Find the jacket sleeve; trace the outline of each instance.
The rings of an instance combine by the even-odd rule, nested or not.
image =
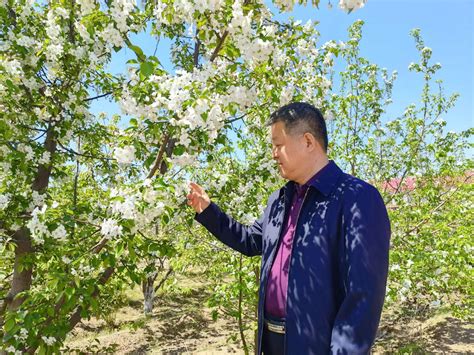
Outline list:
[[[367,185],[357,192],[349,193],[350,197],[344,201],[342,226],[343,234],[342,241],[343,245],[339,270],[339,277],[342,283],[343,295],[332,330],[331,343],[331,354],[368,354],[375,338],[384,302],[388,269],[390,234],[390,224],[384,202],[378,191],[372,185]]]
[[[264,214],[250,226],[243,225],[222,211],[215,203],[211,201],[210,205],[200,213],[196,213],[194,219],[200,223],[210,232],[222,242],[237,251],[247,256],[262,255],[262,230]]]

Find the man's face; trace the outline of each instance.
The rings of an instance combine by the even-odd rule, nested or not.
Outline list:
[[[271,125],[272,153],[273,158],[278,164],[279,171],[282,177],[289,180],[294,180],[299,177],[306,167],[305,164],[308,164],[307,153],[303,136],[303,134],[293,133],[289,133],[285,128],[284,122],[277,122]]]

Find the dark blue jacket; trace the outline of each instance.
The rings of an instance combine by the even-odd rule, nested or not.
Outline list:
[[[285,344],[285,354],[367,354],[374,341],[384,300],[388,269],[390,225],[385,206],[377,188],[344,172],[331,160],[322,170],[318,177],[310,187],[302,207],[294,237],[288,280],[287,306]],[[195,215],[195,219],[226,245],[247,256],[262,255],[258,313],[258,354],[261,353],[264,301],[268,276],[276,253],[285,213],[289,209],[295,182],[289,181],[281,188],[270,195],[266,209],[259,219],[250,226],[242,225],[226,214],[213,202],[201,213]]]

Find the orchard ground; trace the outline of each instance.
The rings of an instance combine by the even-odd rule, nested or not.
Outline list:
[[[143,295],[138,287],[124,293],[123,305],[106,319],[91,318],[82,322],[71,332],[66,340],[64,350],[85,353],[103,353],[107,352],[123,354],[171,353],[216,354],[243,353],[238,342],[238,325],[232,318],[220,315],[217,320],[213,321],[210,308],[206,306],[206,300],[211,292],[206,281],[206,275],[197,270],[179,276],[176,285],[164,292],[159,292],[155,300],[153,315],[145,318],[142,310],[143,304]],[[386,353],[414,354],[427,353],[451,353],[474,354],[474,323],[457,319],[441,309],[429,318],[415,317],[394,320],[392,309],[388,309],[383,315],[373,353],[377,354]],[[252,339],[250,332],[247,339]]]

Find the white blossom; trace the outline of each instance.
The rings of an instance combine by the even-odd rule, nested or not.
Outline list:
[[[329,121],[334,119],[334,115],[333,111],[329,110],[327,112],[326,110],[324,117],[326,121]]]
[[[21,328],[19,334],[15,334],[14,336],[15,338],[18,342],[22,342],[26,340],[28,336],[28,332],[27,329],[23,328]],[[13,353],[16,354],[20,354],[22,353],[18,350],[17,350]]]
[[[56,338],[52,337],[43,336],[41,337],[45,344],[49,346],[51,346],[56,342]]]
[[[144,191],[143,198],[145,201],[146,202],[150,204],[156,201],[158,196],[158,192],[156,190],[149,188]]]
[[[34,38],[24,35],[20,35],[17,39],[16,41],[18,45],[28,48],[29,47],[34,47],[36,44],[36,42]]]
[[[32,191],[31,200],[32,200],[32,204],[35,208],[36,206],[40,207],[43,206],[43,207],[39,212],[43,215],[45,211],[47,206],[45,205],[44,204],[45,199],[45,195],[40,193],[36,191]]]
[[[242,8],[242,0],[238,0],[233,2],[232,7],[232,19],[229,25],[228,31],[232,34],[240,30],[243,34],[247,34],[250,32],[251,20],[250,16],[244,16]]]
[[[126,146],[122,148],[116,148],[114,151],[114,157],[117,161],[119,164],[126,165],[131,164],[135,159],[135,152],[136,150],[134,146]]]
[[[116,237],[122,235],[122,226],[118,225],[116,220],[112,219],[107,219],[102,222],[101,227],[101,234],[107,238],[112,239],[110,238]]]
[[[94,270],[91,266],[87,265],[85,265],[81,263],[79,266],[79,272],[83,274],[89,274]]]
[[[427,47],[425,46],[422,50],[422,55],[427,56],[427,55],[431,55],[432,51],[433,50],[429,47]]]
[[[280,106],[282,106],[288,104],[293,98],[293,97],[295,90],[295,89],[292,83],[288,86],[283,88],[280,95]]]
[[[34,153],[32,147],[28,145],[21,143],[17,146],[18,151],[19,151],[26,154],[25,158],[26,158],[27,161],[30,161],[34,159]]]
[[[127,219],[131,219],[135,218],[136,213],[135,208],[135,197],[133,196],[126,196],[124,201],[123,202],[119,201],[116,201],[111,205],[112,213],[120,213],[123,218]]]
[[[20,336],[23,338],[26,338],[28,335],[28,330],[24,328],[21,328],[20,332]]]
[[[173,165],[177,165],[181,167],[191,166],[197,163],[197,158],[194,156],[187,153],[183,153],[182,155],[172,157],[171,161]]]
[[[50,161],[51,153],[48,151],[44,151],[42,155],[38,162],[40,164],[46,165],[50,163]]]
[[[44,213],[46,205],[44,205],[42,210],[35,208],[32,213],[32,218],[28,222],[26,226],[30,231],[32,238],[36,243],[41,244],[44,242],[44,236],[49,234],[49,231],[47,227],[40,219],[39,215]]]
[[[59,225],[51,234],[52,238],[57,239],[55,240],[63,241],[65,240],[67,236],[67,232],[64,226],[63,225]]]
[[[21,67],[21,63],[17,60],[16,59],[8,60],[2,60],[4,59],[0,60],[0,66],[4,67],[4,69],[7,73],[13,77],[21,76],[23,75],[23,71]]]
[[[56,23],[56,18],[57,18],[53,10],[50,10],[47,15],[46,28],[46,33],[48,37],[52,40],[57,40],[60,35],[61,30],[60,26]]]
[[[397,270],[401,270],[401,268],[399,264],[395,264],[390,267],[390,271],[392,271],[392,272]]]
[[[365,0],[340,0],[339,2],[339,6],[342,10],[347,11],[353,11],[362,8],[365,4]]]
[[[10,201],[11,195],[7,193],[8,194],[0,194],[0,210],[1,210],[5,209],[8,205]]]
[[[94,10],[96,6],[96,2],[93,0],[77,0],[77,3],[80,5],[81,13],[82,16],[85,16],[89,14]]]
[[[189,146],[191,143],[191,141],[189,137],[189,134],[185,131],[186,132],[182,132],[179,139],[179,144],[180,144],[184,146]]]
[[[39,81],[35,79],[35,77],[28,78],[24,77],[23,76],[21,80],[24,85],[31,90],[36,90],[43,86],[42,85]]]
[[[93,41],[90,36],[89,32],[88,32],[86,27],[81,23],[77,21],[75,24],[75,27],[77,31],[82,38],[86,43],[92,43]],[[88,2],[88,0],[84,0],[83,2]]]
[[[124,39],[122,35],[119,30],[118,30],[114,27],[113,23],[109,23],[105,29],[101,32],[100,36],[105,42],[110,44],[116,47],[120,47],[124,44]]]
[[[294,7],[295,1],[293,0],[275,0],[275,5],[278,6],[279,9],[283,11],[292,11],[293,7]]]

